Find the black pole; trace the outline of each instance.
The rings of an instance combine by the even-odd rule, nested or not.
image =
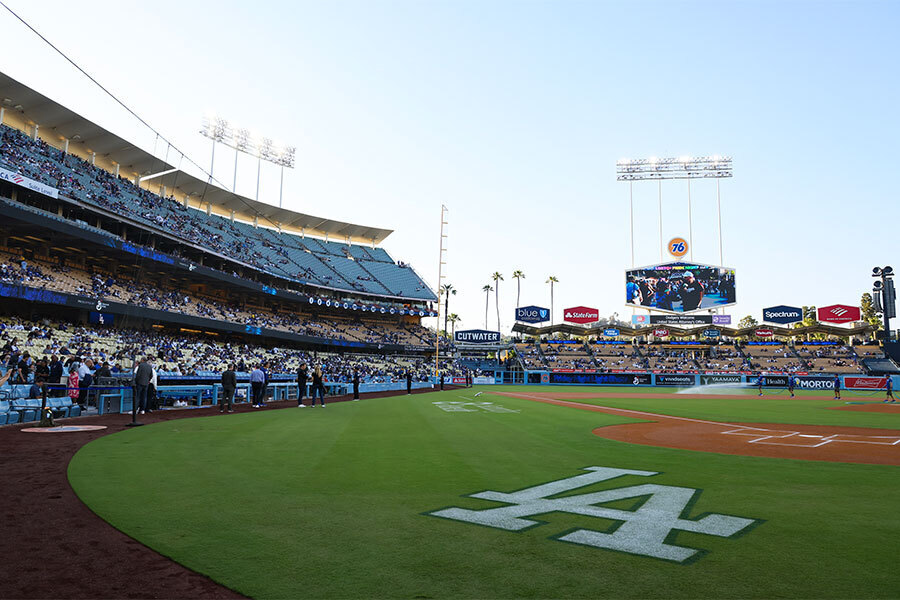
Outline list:
[[[41,407],[41,414],[39,426],[42,427],[54,427],[52,412],[48,414],[47,405],[47,383],[42,381],[40,385],[41,389],[42,402]]]
[[[137,421],[136,417],[137,413],[137,401],[136,386],[132,386],[132,420],[130,423],[126,423],[126,427],[132,427],[143,426],[144,424]]]

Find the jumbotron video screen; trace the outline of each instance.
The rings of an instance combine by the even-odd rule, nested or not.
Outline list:
[[[720,266],[681,262],[672,262],[626,270],[626,303],[632,306],[640,306],[673,313],[686,313],[732,305],[736,303],[735,269]]]

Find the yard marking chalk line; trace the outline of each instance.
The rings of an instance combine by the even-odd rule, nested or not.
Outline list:
[[[503,392],[494,392],[498,395],[590,410],[613,413],[625,413],[649,417],[657,421],[673,420],[719,426],[732,429],[719,432],[724,435],[733,435],[754,437],[746,443],[811,448],[816,448],[832,443],[872,444],[892,446],[900,444],[900,432],[897,436],[847,434],[837,433],[825,436],[821,435],[803,434],[796,430],[763,428],[744,425],[653,413],[629,409],[625,409],[567,400],[562,400],[533,395]],[[798,443],[790,443],[789,439],[799,437],[821,440],[814,444]]]

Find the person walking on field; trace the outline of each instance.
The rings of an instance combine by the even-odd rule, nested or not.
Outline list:
[[[834,399],[839,400],[841,399],[841,381],[839,376],[835,375],[833,383],[834,391],[834,395],[835,393]]]
[[[317,365],[314,370],[312,376],[312,383],[311,398],[312,402],[311,406],[314,407],[315,405],[316,396],[319,394],[321,406],[324,407],[325,389],[321,367]]]
[[[354,369],[352,384],[353,382],[353,401],[359,401],[360,396],[359,394],[360,380],[358,370]]]
[[[795,397],[795,392],[794,394],[796,378],[792,375],[788,375],[788,389],[790,393],[790,397],[793,398]]]
[[[884,402],[896,403],[893,395],[893,381],[891,376],[888,376],[886,383],[886,397]]]
[[[220,413],[228,412],[233,414],[232,404],[236,389],[237,382],[235,368],[235,364],[229,364],[227,369],[222,373],[221,381],[223,388],[223,395],[222,404],[220,408]]]
[[[303,403],[303,399],[306,394],[306,390],[309,374],[305,363],[301,364],[297,372],[298,394],[298,407],[302,408],[306,406]]]

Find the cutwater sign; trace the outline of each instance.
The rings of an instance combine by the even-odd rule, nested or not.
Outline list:
[[[546,308],[535,306],[516,307],[514,320],[527,323],[536,323],[548,321],[550,316],[550,311]]]
[[[500,332],[477,329],[471,330],[456,331],[454,335],[454,341],[458,343],[473,343],[477,344],[500,343]]]
[[[763,321],[771,323],[786,324],[798,322],[803,320],[802,308],[780,305],[763,309]]]

